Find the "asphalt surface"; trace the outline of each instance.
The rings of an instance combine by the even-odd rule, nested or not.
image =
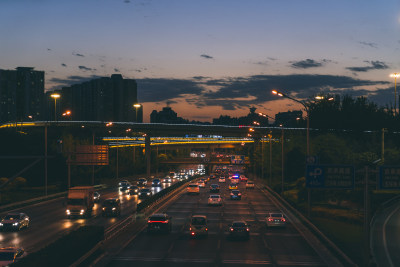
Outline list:
[[[279,266],[326,266],[329,265],[323,261],[291,223],[290,217],[285,228],[266,229],[265,219],[267,212],[279,210],[260,189],[245,189],[244,183],[240,183],[239,188],[242,193],[242,200],[229,200],[228,184],[221,183],[221,195],[224,201],[223,206],[207,206],[207,199],[209,195],[209,184],[219,182],[212,179],[201,191],[200,196],[183,194],[177,197],[176,201],[161,210],[172,217],[172,231],[168,234],[150,234],[144,230],[139,232],[128,245],[114,255],[97,262],[96,266],[229,266],[245,266],[256,265]],[[197,214],[206,215],[208,219],[208,226],[209,232],[208,237],[195,239],[190,237],[188,227],[191,215]],[[250,224],[250,240],[233,240],[228,237],[228,225],[235,220],[243,220]]]
[[[0,232],[0,247],[4,247],[13,246],[23,248],[28,254],[38,250],[43,247],[53,242],[60,237],[72,230],[84,225],[102,225],[106,229],[116,223],[121,221],[131,215],[136,209],[136,205],[142,200],[138,200],[137,196],[119,195],[117,187],[100,191],[102,200],[98,203],[95,203],[91,218],[85,219],[78,218],[76,219],[68,219],[65,213],[66,209],[64,197],[12,210],[13,211],[26,213],[30,218],[29,228],[22,229],[14,232]],[[102,217],[101,214],[101,201],[111,197],[119,197],[121,201],[121,217]],[[171,184],[162,184],[162,188],[151,188],[154,193]],[[2,212],[0,215],[2,217],[8,212]]]

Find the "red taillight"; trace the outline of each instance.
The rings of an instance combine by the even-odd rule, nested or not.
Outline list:
[[[285,222],[286,221],[285,218],[282,218],[281,221]]]
[[[230,228],[230,231],[234,231],[234,229],[232,228]]]
[[[148,223],[168,223],[169,221],[168,220],[164,221],[156,221],[148,220]]]
[[[241,193],[237,194],[240,196],[241,196]]]
[[[249,232],[251,230],[248,228],[245,229]]]
[[[191,232],[191,235],[194,236],[196,234],[193,232]]]
[[[148,219],[148,223],[151,223],[150,219],[149,221]]]
[[[192,229],[190,226],[189,230],[191,231]]]
[[[208,231],[208,228],[204,229],[207,231]]]
[[[273,219],[271,218],[269,218],[268,221],[273,221]]]
[[[230,193],[230,195],[233,195],[233,193]]]

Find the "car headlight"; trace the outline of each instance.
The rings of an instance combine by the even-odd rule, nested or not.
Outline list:
[[[4,226],[3,225],[3,223],[0,223],[0,227]]]
[[[106,208],[104,207],[102,209],[104,212]]]
[[[17,222],[12,224],[14,225],[12,226],[18,226],[19,223]]]
[[[70,215],[70,210],[67,209],[66,211],[67,215]]]
[[[85,211],[82,209],[80,211],[81,216],[83,214],[84,214]]]
[[[149,191],[147,194],[148,195],[150,195]]]
[[[114,206],[112,209],[113,211],[117,209],[115,208]]]

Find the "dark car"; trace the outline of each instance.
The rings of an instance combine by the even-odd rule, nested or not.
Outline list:
[[[119,181],[118,188],[120,194],[125,194],[129,193],[129,187],[132,185],[126,180],[124,180],[120,182]]]
[[[145,178],[139,178],[137,182],[137,186],[142,187],[148,186],[147,185],[147,179]]]
[[[210,192],[212,192],[216,193],[220,192],[220,186],[217,184],[211,184],[210,187]]]
[[[29,226],[29,217],[24,213],[14,212],[10,212],[1,220],[0,225],[0,230],[4,231],[11,230],[20,230],[23,228],[28,228]]]
[[[173,219],[165,213],[158,213],[151,215],[148,219],[147,232],[164,232],[168,233],[171,231],[172,225],[171,219]]]
[[[102,206],[102,215],[103,217],[108,216],[120,216],[121,210],[121,206],[120,199],[118,198],[110,198],[105,200],[104,199]]]
[[[249,239],[250,235],[250,229],[248,224],[244,221],[235,221],[230,224],[229,227],[229,237],[232,238],[240,238]]]
[[[161,183],[160,179],[156,178],[154,179],[153,179],[152,183],[152,187],[161,187]]]
[[[129,195],[138,195],[139,191],[139,187],[134,185],[131,185],[128,190],[129,190]]]
[[[230,198],[233,200],[241,200],[241,194],[239,190],[232,190],[230,194]]]
[[[152,196],[152,193],[150,189],[146,188],[142,189],[139,192],[138,197],[141,199],[147,198]]]

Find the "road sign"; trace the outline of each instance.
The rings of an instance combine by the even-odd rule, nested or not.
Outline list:
[[[109,159],[108,150],[108,146],[106,145],[78,145],[76,148],[76,152],[72,154],[70,159],[68,163],[74,165],[108,165]]]
[[[354,188],[354,166],[348,165],[306,165],[306,187],[309,188],[335,189],[350,189]]]
[[[232,155],[231,158],[231,163],[234,164],[241,164],[245,163],[245,156],[243,155]]]
[[[382,166],[380,167],[379,176],[379,188],[385,190],[399,190],[400,188],[400,166]]]
[[[306,157],[306,164],[311,165],[318,164],[318,157],[314,155],[309,155],[307,156]]]

